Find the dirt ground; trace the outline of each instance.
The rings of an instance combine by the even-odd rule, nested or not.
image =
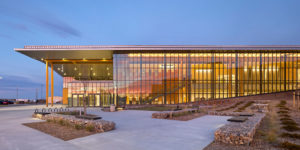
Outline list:
[[[77,138],[88,136],[94,134],[96,134],[96,132],[90,132],[83,129],[78,130],[72,127],[62,126],[62,125],[50,122],[36,122],[32,123],[24,123],[23,125],[40,131],[53,136],[61,139],[65,141],[71,140]]]

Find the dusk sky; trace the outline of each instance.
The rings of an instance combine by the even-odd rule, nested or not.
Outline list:
[[[104,0],[24,0],[0,0],[0,65],[0,98],[16,98],[16,88],[20,89],[18,98],[35,98],[36,88],[38,88],[40,98],[40,90],[42,83],[45,90],[45,65],[24,55],[15,52],[13,48],[22,48],[26,45],[157,45],[275,45],[300,45],[300,1],[298,0]],[[55,74],[55,95],[61,96],[62,90],[62,78]],[[45,91],[43,91],[43,96],[45,96]]]

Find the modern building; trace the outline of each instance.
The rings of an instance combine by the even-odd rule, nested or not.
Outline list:
[[[87,97],[87,106],[100,106],[104,107],[113,104],[120,106],[131,104],[174,104],[225,98],[237,97],[270,93],[299,89],[300,85],[300,46],[242,46],[238,45],[232,46],[183,45],[113,45],[109,46],[26,46],[23,48],[17,48],[14,50],[46,64],[46,86],[47,88],[46,97],[48,97],[48,65],[51,69],[51,94],[53,97],[53,70],[64,78],[63,89],[63,103],[72,106],[83,106],[83,97]]]

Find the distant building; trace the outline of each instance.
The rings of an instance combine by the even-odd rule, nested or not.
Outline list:
[[[62,103],[62,96],[54,96],[53,99],[53,103]],[[52,97],[48,97],[48,98],[50,101],[47,102],[50,103],[51,103],[51,98]]]

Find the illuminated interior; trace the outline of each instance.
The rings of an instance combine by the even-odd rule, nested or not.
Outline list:
[[[97,106],[104,107],[114,104],[121,106],[132,104],[176,104],[217,99],[254,95],[299,89],[300,74],[300,46],[296,47],[288,46],[192,46],[157,46],[152,46],[56,46],[59,48],[54,52],[48,50],[57,47],[45,46],[30,46],[26,48],[18,50],[22,53],[42,62],[48,62],[53,66],[55,71],[64,77],[63,95],[66,99],[66,104],[70,106],[83,106],[83,97],[87,97],[87,106]]]

